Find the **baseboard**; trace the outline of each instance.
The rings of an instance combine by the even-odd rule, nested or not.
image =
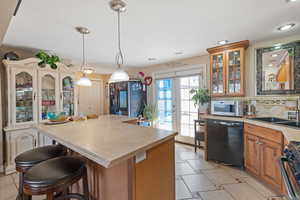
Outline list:
[[[7,166],[9,167],[5,167],[4,170],[5,175],[8,175],[16,172],[15,166]]]

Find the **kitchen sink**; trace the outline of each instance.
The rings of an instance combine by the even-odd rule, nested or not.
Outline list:
[[[276,124],[283,125],[294,127],[300,128],[300,122],[292,121],[287,121],[285,122],[279,122]]]
[[[289,120],[273,117],[258,117],[256,118],[250,118],[253,120],[261,121],[265,122],[276,123],[286,122]]]

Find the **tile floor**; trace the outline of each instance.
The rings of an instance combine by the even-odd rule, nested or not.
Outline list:
[[[178,144],[176,144],[176,200],[253,200],[279,200],[286,199],[278,196],[262,184],[243,171],[238,169],[225,166],[211,162],[205,162],[203,151],[195,153],[193,148],[189,146]]]
[[[244,172],[230,167],[226,167],[212,162],[206,162],[203,158],[203,152],[195,153],[192,147],[184,145],[176,144],[176,199],[179,200],[254,200],[281,200],[282,198],[276,196],[273,192]],[[17,192],[18,178],[17,174],[13,174],[8,176],[0,175],[0,200],[15,200]],[[33,200],[40,200],[45,198],[41,196],[39,197],[34,197]]]

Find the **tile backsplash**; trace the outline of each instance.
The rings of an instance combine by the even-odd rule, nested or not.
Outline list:
[[[235,98],[232,99],[238,100],[242,100],[248,102],[250,102],[255,106],[256,110],[256,115],[259,116],[271,116],[283,118],[288,118],[288,111],[293,111],[297,110],[297,104],[299,96],[259,96],[255,97],[251,97]],[[228,98],[224,98],[224,100],[228,100]]]

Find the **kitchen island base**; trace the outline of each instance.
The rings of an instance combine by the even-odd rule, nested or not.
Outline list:
[[[71,154],[82,157],[86,162],[88,173],[90,200],[175,200],[175,150],[174,137],[146,151],[146,159],[136,164],[134,156],[113,166],[108,168],[106,168],[70,150]],[[72,186],[72,192],[82,192],[82,184],[81,182]]]

